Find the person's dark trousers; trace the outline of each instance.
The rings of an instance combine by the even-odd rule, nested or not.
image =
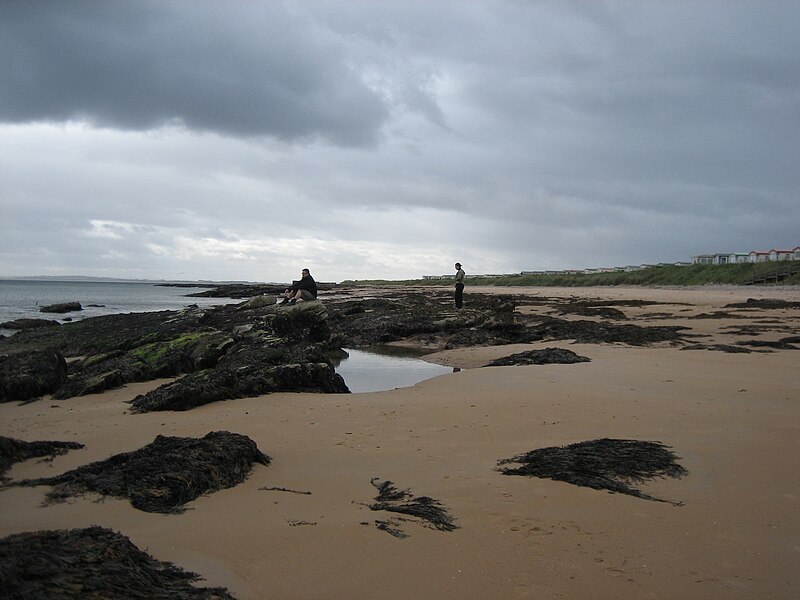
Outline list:
[[[455,302],[455,308],[462,308],[463,304],[463,296],[464,284],[459,283],[455,285],[455,296],[454,294]]]

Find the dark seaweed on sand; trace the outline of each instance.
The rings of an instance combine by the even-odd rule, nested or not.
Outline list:
[[[376,520],[375,522],[377,529],[384,531],[397,538],[402,539],[409,537],[405,532],[398,528],[399,523],[395,521]]]
[[[572,351],[566,349],[556,348],[545,348],[545,349],[525,351],[496,359],[487,364],[486,366],[540,365],[551,364],[571,364],[583,362],[590,362],[590,358],[579,355]]]
[[[762,347],[778,349],[788,349],[792,350],[799,349],[797,344],[800,344],[800,336],[789,336],[776,341],[758,340],[750,340],[737,342],[738,345],[743,345],[757,347]]]
[[[8,480],[5,476],[6,471],[15,463],[38,457],[52,457],[63,454],[72,449],[80,449],[85,445],[75,442],[49,441],[38,441],[28,442],[7,437],[0,436],[0,482]]]
[[[688,474],[687,470],[676,462],[676,455],[660,442],[603,438],[559,447],[546,447],[499,461],[499,465],[522,463],[520,467],[504,467],[500,469],[503,474],[553,479],[591,488],[626,494],[645,499],[679,505],[683,504],[653,497],[633,488],[632,484],[665,477],[678,478]]]
[[[157,560],[137,548],[126,536],[97,526],[84,529],[42,531],[12,535],[0,540],[0,590],[3,598],[10,600],[86,598],[126,598],[168,600],[204,599],[209,600],[231,600],[235,598],[223,588],[195,588],[190,583],[202,579],[199,575],[184,570],[173,564]]]
[[[737,353],[741,354],[754,352],[754,350],[737,345],[735,346],[727,344],[694,344],[689,346],[685,346],[679,349],[683,351],[702,350],[717,351],[729,353]],[[763,353],[768,351],[759,351]]]
[[[245,480],[255,462],[268,466],[271,459],[259,451],[254,441],[244,435],[221,431],[209,433],[201,439],[157,436],[152,443],[138,450],[115,455],[106,460],[89,464],[55,477],[20,481],[13,484],[23,486],[51,485],[56,487],[46,495],[49,502],[89,492],[128,499],[135,508],[148,512],[177,513],[185,511],[182,505],[206,493],[235,486]]]
[[[770,299],[766,298],[762,299],[757,299],[749,298],[745,303],[734,303],[728,304],[723,308],[749,308],[772,309],[795,309],[800,308],[800,302],[796,301],[789,301],[778,299]]]
[[[409,490],[398,490],[390,480],[380,482],[380,478],[372,478],[371,483],[379,492],[374,503],[367,506],[374,511],[387,511],[415,517],[423,521],[423,525],[442,531],[451,531],[457,528],[451,517],[441,503],[434,499],[426,496],[413,496]],[[397,537],[408,537],[400,531],[392,528],[386,522],[376,521],[378,528],[386,531]]]

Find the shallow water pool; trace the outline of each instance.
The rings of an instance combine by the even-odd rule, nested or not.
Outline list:
[[[427,362],[416,356],[411,355],[406,351],[400,352],[382,348],[371,351],[345,349],[349,356],[340,360],[336,359],[333,361],[336,371],[343,377],[351,392],[355,393],[391,390],[396,388],[409,387],[426,380],[440,375],[453,372],[452,368]]]

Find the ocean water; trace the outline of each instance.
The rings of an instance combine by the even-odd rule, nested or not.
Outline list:
[[[75,321],[89,317],[121,313],[144,312],[167,310],[179,310],[189,305],[208,306],[242,302],[244,299],[210,298],[193,298],[186,295],[211,288],[188,288],[166,287],[144,282],[90,282],[60,281],[0,280],[0,323],[21,318],[38,318],[56,320],[63,323],[70,319]],[[40,312],[40,307],[63,302],[79,302],[84,310],[62,314]],[[0,328],[0,334],[11,335],[16,331]]]

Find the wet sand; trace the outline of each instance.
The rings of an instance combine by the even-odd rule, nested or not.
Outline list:
[[[226,587],[239,599],[416,598],[470,599],[501,598],[797,598],[800,576],[800,350],[740,354],[662,346],[636,348],[619,344],[576,344],[560,341],[537,344],[451,350],[428,356],[428,360],[463,369],[405,389],[348,395],[278,394],[212,404],[181,413],[128,414],[126,401],[163,382],[136,384],[111,392],[66,400],[0,404],[0,434],[24,440],[80,441],[86,446],[48,462],[32,460],[14,466],[8,474],[14,479],[52,475],[150,443],[156,435],[200,436],[218,429],[249,435],[274,462],[257,466],[244,484],[194,500],[185,514],[150,514],[134,509],[127,501],[90,496],[42,507],[46,487],[0,490],[0,536],[26,531],[101,525],[119,531],[153,556],[204,575],[202,585]],[[751,288],[468,288],[465,303],[471,293],[509,293],[532,300],[569,297],[661,301],[667,304],[619,308],[637,325],[685,325],[705,344],[731,344],[744,339],[775,340],[800,333],[800,309],[724,309],[723,305],[756,297],[800,301],[797,289]],[[678,506],[546,480],[504,476],[495,469],[498,460],[531,450],[604,437],[660,441],[672,448],[689,475],[641,484],[642,492],[684,504]],[[437,531],[408,520],[398,524],[408,537],[400,540],[377,528],[375,522],[398,516],[368,509],[377,492],[369,481],[376,477],[440,501],[455,519],[456,531]],[[525,349],[565,347],[592,360],[581,364],[477,368],[495,358]],[[521,312],[552,310],[536,302],[519,306]],[[716,311],[734,312],[734,317],[692,319]],[[744,324],[763,328],[759,335],[736,333]]]

